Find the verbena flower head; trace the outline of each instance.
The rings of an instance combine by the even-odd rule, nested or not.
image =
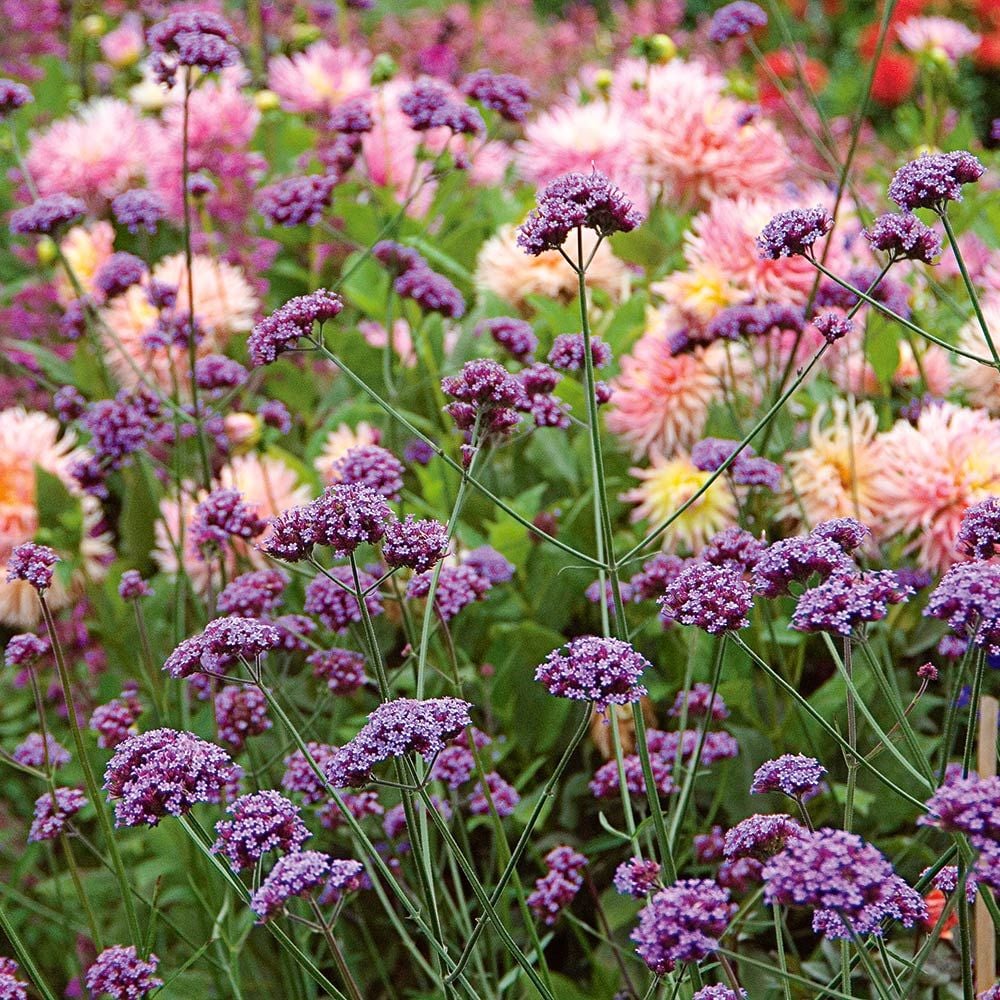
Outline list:
[[[464,298],[456,286],[444,276],[434,271],[420,258],[421,264],[407,267],[394,281],[393,288],[399,296],[413,300],[425,312],[436,312],[449,319],[459,319],[465,314],[466,304]]]
[[[524,79],[509,73],[494,73],[487,69],[480,69],[466,76],[461,83],[461,91],[467,96],[498,113],[504,120],[515,123],[525,122],[531,107],[532,89]]]
[[[816,574],[823,580],[837,572],[850,572],[855,569],[853,561],[840,545],[831,538],[819,537],[814,534],[779,540],[768,546],[754,565],[752,573],[755,592],[771,598],[789,593],[789,585],[793,582],[804,582]]]
[[[580,334],[561,334],[556,337],[547,358],[548,363],[554,368],[564,371],[581,371],[585,368],[584,335]],[[598,337],[591,337],[591,357],[594,368],[605,368],[612,360],[611,348]]]
[[[173,86],[179,66],[195,68],[204,73],[216,72],[239,62],[239,52],[231,42],[234,36],[231,27],[221,16],[210,11],[196,10],[171,15],[151,28],[147,34],[147,40],[153,53],[150,63],[154,77],[165,86]]]
[[[643,217],[622,190],[612,183],[608,177],[596,170],[589,174],[569,173],[549,183],[538,195],[537,206],[518,229],[517,244],[530,255],[536,256],[548,250],[560,250],[571,232],[580,227],[593,230],[603,238],[618,232],[628,232],[642,224]]]
[[[914,593],[912,588],[901,583],[896,573],[887,569],[856,574],[838,573],[800,596],[791,621],[791,628],[807,632],[826,631],[848,637],[858,625],[885,619],[889,606],[901,603]]]
[[[375,490],[388,500],[398,500],[403,487],[404,466],[389,450],[373,444],[362,444],[349,449],[344,455],[334,461],[330,467],[329,475],[332,480],[346,484],[359,484]]]
[[[494,770],[485,775],[485,789],[482,782],[476,782],[468,801],[469,812],[473,815],[490,815],[490,805],[500,818],[512,815],[521,799],[515,787],[505,780]]]
[[[19,967],[15,961],[6,957],[0,957],[0,996],[7,1000],[28,1000],[27,985],[17,978]]]
[[[757,238],[757,247],[762,258],[773,260],[793,256],[811,256],[813,244],[833,228],[833,218],[822,205],[806,209],[798,208],[779,213],[770,220]]]
[[[49,640],[31,633],[24,633],[11,636],[4,650],[4,664],[9,668],[22,668],[32,665],[41,657],[49,652],[51,648]]]
[[[87,210],[84,202],[79,199],[63,193],[58,193],[37,199],[31,205],[13,212],[10,218],[10,231],[16,235],[50,235],[83,216]]]
[[[477,135],[485,131],[485,126],[480,115],[473,109],[454,100],[447,88],[433,80],[420,80],[402,95],[399,101],[399,107],[409,120],[411,129],[421,132],[437,128],[446,128],[455,133]]]
[[[239,777],[240,772],[223,749],[188,732],[162,728],[131,737],[118,746],[106,769],[104,787],[115,804],[116,825],[120,826],[155,825],[166,815],[183,816],[198,802],[218,802]]]
[[[222,590],[217,599],[216,610],[223,615],[233,615],[246,618],[259,618],[276,610],[289,581],[284,573],[275,569],[265,569],[245,573],[235,578]]]
[[[261,189],[255,199],[256,207],[269,225],[292,227],[304,224],[314,226],[321,220],[326,209],[330,207],[337,178],[335,174],[315,174],[287,178]]]
[[[319,902],[321,906],[333,905],[340,901],[346,894],[371,886],[361,862],[351,859],[332,859],[330,866],[330,872],[325,886],[319,898]]]
[[[152,588],[142,577],[138,570],[127,570],[122,573],[119,583],[118,592],[123,601],[136,601],[154,594]]]
[[[145,960],[138,957],[134,946],[115,945],[102,951],[93,964],[86,970],[85,983],[92,996],[99,997],[109,996],[114,1000],[141,1000],[163,985],[163,981],[155,977],[159,960],[155,954],[151,954]]]
[[[26,582],[41,594],[48,590],[53,581],[53,567],[61,560],[52,548],[32,542],[27,542],[15,547],[8,558],[6,580],[9,584],[20,580]]]
[[[799,754],[787,754],[766,762],[756,770],[750,789],[751,794],[764,794],[777,791],[794,798],[811,795],[817,791],[827,771],[815,758]]]
[[[115,748],[135,733],[136,722],[144,710],[136,695],[136,688],[127,686],[121,696],[95,708],[89,721],[89,728],[98,733],[98,746],[105,748]]]
[[[299,816],[299,808],[275,790],[266,790],[237,798],[227,809],[227,814],[232,818],[219,821],[215,828],[218,836],[211,850],[226,857],[236,871],[253,866],[265,854],[272,851],[297,852],[311,834]]]
[[[313,544],[329,545],[338,555],[345,556],[354,552],[363,543],[373,544],[381,539],[392,516],[391,511],[383,496],[376,490],[359,483],[339,483],[325,490],[323,495],[311,504],[311,530]]]
[[[131,189],[113,197],[111,207],[115,220],[135,235],[141,228],[150,234],[155,233],[157,226],[167,215],[167,205],[161,196],[154,191],[143,189]]]
[[[365,660],[363,655],[353,650],[338,648],[314,651],[306,659],[313,668],[314,676],[325,681],[332,694],[340,696],[348,695],[362,688],[367,680],[364,668]]]
[[[459,699],[446,697],[422,701],[404,698],[384,703],[369,715],[367,723],[353,739],[336,752],[325,768],[328,779],[337,787],[360,786],[369,779],[372,769],[381,762],[413,752],[428,758],[444,749],[446,741],[455,737],[472,722],[469,715],[470,704]]]
[[[745,446],[728,466],[726,471],[736,485],[765,486],[773,491],[780,489],[782,469],[777,464],[756,455],[753,447]],[[732,456],[740,443],[736,440],[713,438],[706,438],[693,445],[690,455],[693,465],[702,471],[714,472],[721,468]]]
[[[678,963],[700,963],[718,948],[719,941],[736,909],[729,901],[729,891],[706,879],[679,880],[656,893],[639,914],[639,923],[630,936],[636,944],[636,953],[656,975],[665,975],[674,969]]]
[[[485,597],[492,587],[491,581],[481,575],[469,565],[443,566],[440,570],[434,600],[435,609],[442,621],[448,622],[467,606]],[[408,598],[422,599],[429,595],[432,575],[429,571],[413,577],[408,583],[406,594]]]
[[[33,97],[29,88],[23,84],[7,78],[0,78],[0,121],[6,119],[11,113],[33,101]]]
[[[678,575],[667,584],[665,592],[658,600],[660,614],[664,621],[696,626],[712,634],[738,630],[749,625],[748,613],[753,604],[753,594],[741,573],[728,566],[719,566],[703,561],[697,561],[688,564]]]
[[[720,43],[748,34],[755,29],[765,27],[768,22],[767,14],[759,5],[748,0],[735,0],[716,11],[712,18],[708,34],[709,41]]]
[[[850,334],[854,326],[852,319],[833,312],[827,312],[819,315],[813,321],[813,325],[828,343],[832,344],[842,339]]]
[[[222,546],[231,539],[251,540],[264,532],[266,524],[257,514],[255,506],[247,503],[239,490],[222,488],[215,490],[197,504],[190,526],[191,543],[201,549]]]
[[[172,678],[181,679],[205,669],[217,672],[239,659],[251,661],[280,645],[281,637],[277,629],[269,623],[236,615],[230,615],[215,619],[208,623],[202,632],[181,642],[164,662],[163,668]]]
[[[787,814],[757,814],[742,821],[725,833],[723,848],[724,856],[728,859],[753,858],[760,861],[764,861],[783,849],[789,838],[799,834],[804,828]]]
[[[638,701],[647,691],[639,682],[643,673],[651,664],[629,643],[618,639],[584,636],[572,640],[565,649],[554,650],[536,670],[535,679],[543,683],[551,694],[576,700],[593,702],[598,712],[605,712],[610,704],[628,704]]]
[[[539,918],[548,926],[555,924],[563,910],[573,901],[583,883],[580,871],[586,864],[585,856],[564,845],[555,848],[546,855],[545,860],[548,870],[546,875],[536,881],[534,890],[527,898],[528,905],[535,914]]]
[[[125,252],[115,252],[101,265],[92,278],[92,287],[103,296],[105,302],[125,293],[129,288],[142,282],[147,273],[147,266],[142,259],[133,254]]]
[[[814,832],[804,831],[788,841],[786,847],[767,862],[763,869],[764,899],[771,904],[814,908],[813,929],[830,939],[850,939],[852,930],[859,935],[880,933],[883,920],[895,918],[909,928],[926,915],[926,907],[920,897],[895,874],[891,865],[878,850],[858,836],[844,831],[826,828]]]
[[[433,519],[415,519],[413,515],[407,515],[403,521],[394,520],[387,526],[382,545],[382,556],[388,567],[407,567],[418,573],[426,572],[446,555],[449,542],[447,526]]]
[[[730,714],[721,695],[717,692],[713,694],[711,685],[703,683],[697,683],[689,690],[682,690],[677,693],[674,703],[668,712],[670,716],[680,718],[683,714],[689,719],[710,718],[715,721],[725,720]]]
[[[71,760],[71,755],[51,734],[47,732],[44,740],[40,733],[32,732],[14,750],[12,754],[14,761],[27,767],[41,768],[45,767],[45,757],[47,752],[49,764],[52,768],[58,768]]]
[[[990,496],[968,508],[963,515],[956,539],[956,548],[963,554],[978,560],[989,560],[1000,548],[1000,497]]]
[[[640,898],[647,896],[659,885],[661,866],[654,860],[634,857],[618,866],[613,877],[613,883],[615,888],[620,894]]]
[[[965,150],[945,153],[926,153],[899,168],[888,188],[888,197],[905,211],[910,212],[917,208],[928,208],[940,213],[944,212],[949,201],[962,201],[962,186],[979,180],[985,172],[985,168],[975,156]]]
[[[311,336],[314,324],[322,324],[338,315],[343,310],[343,302],[339,295],[331,291],[322,289],[291,299],[269,316],[255,325],[246,343],[254,366],[273,363],[280,354],[296,348],[300,340]]]
[[[974,775],[965,778],[957,777],[946,781],[926,803],[927,813],[917,821],[922,825],[933,825],[947,831],[965,833],[978,847],[984,841],[1000,841],[1000,777],[981,778]]]
[[[315,804],[325,797],[326,790],[323,782],[312,767],[301,750],[297,750],[284,760],[285,771],[280,784],[287,791],[301,794],[306,805]],[[333,758],[338,748],[309,740],[307,747],[309,754],[322,770]]]
[[[306,559],[312,551],[314,543],[313,525],[314,509],[310,504],[294,506],[284,511],[269,521],[269,531],[257,546],[263,553],[276,559],[294,563]]]
[[[349,566],[337,566],[329,571],[329,576],[318,576],[307,586],[304,609],[309,614],[316,615],[327,628],[339,633],[346,632],[352,624],[363,621],[361,607],[353,592],[355,584],[353,573]],[[373,617],[380,615],[383,610],[382,599],[376,587],[376,579],[361,570],[359,578],[367,611]]]
[[[938,870],[932,879],[932,886],[948,896],[958,890],[960,879],[958,865],[946,865]],[[970,904],[974,902],[978,893],[978,883],[974,872],[967,872],[965,887],[966,899]],[[921,879],[930,874],[932,868],[928,868],[921,872]]]
[[[677,577],[685,566],[685,560],[676,555],[660,552],[652,556],[630,580],[635,600],[653,600],[661,595],[669,583]]]
[[[46,791],[36,801],[34,809],[34,818],[27,838],[29,842],[36,842],[57,839],[65,829],[66,821],[80,811],[88,802],[82,789],[69,787],[59,787],[53,792]]]
[[[250,907],[263,923],[282,911],[291,898],[307,896],[323,886],[330,874],[331,858],[326,854],[315,851],[301,851],[285,855],[279,859],[261,886],[251,897]]]
[[[757,562],[766,547],[766,543],[756,538],[750,533],[735,525],[731,525],[712,537],[701,554],[701,559],[705,562],[718,566],[727,567],[737,572],[749,572]]]
[[[738,994],[729,987],[723,984],[707,985],[692,996],[692,1000],[748,1000],[748,994],[746,990],[740,989]]]
[[[520,382],[501,365],[489,359],[482,358],[466,362],[460,375],[446,377],[440,382],[443,392],[457,401],[449,404],[446,409],[460,430],[472,432],[478,422],[480,433],[503,434],[512,429],[521,420],[517,409],[524,401],[524,392]]]
[[[888,213],[877,217],[869,228],[864,231],[864,235],[872,249],[886,253],[891,261],[912,260],[930,264],[943,253],[940,236],[914,215],[909,213],[901,214]]]
[[[328,128],[332,131],[348,136],[358,136],[364,133],[372,131],[374,127],[374,121],[366,101],[362,98],[358,97],[346,101],[333,109],[327,122]]]
[[[477,334],[488,333],[498,345],[508,352],[514,359],[523,363],[529,363],[538,345],[538,339],[529,323],[515,317],[497,317],[481,321],[476,328]]]
[[[1000,567],[991,562],[975,561],[954,564],[931,593],[924,611],[925,615],[946,621],[954,631],[991,655],[1000,655]]]
[[[219,739],[238,750],[242,749],[248,737],[261,734],[272,728],[272,722],[267,713],[267,698],[259,688],[242,685],[227,685],[218,692],[214,700],[215,718]]]

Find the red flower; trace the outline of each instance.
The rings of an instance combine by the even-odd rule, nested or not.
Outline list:
[[[933,929],[947,905],[947,898],[941,890],[933,888],[924,898],[927,907],[928,913],[923,923],[924,928],[928,931]],[[940,937],[945,940],[950,940],[952,936],[951,930],[958,922],[958,918],[954,909],[942,926]]]
[[[913,60],[906,56],[894,53],[887,53],[882,56],[877,63],[871,90],[872,97],[880,103],[889,107],[895,107],[904,101],[911,93],[916,81],[917,69]]]

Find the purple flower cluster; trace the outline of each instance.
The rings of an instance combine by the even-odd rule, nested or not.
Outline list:
[[[50,768],[56,769],[70,761],[71,755],[50,733],[46,733],[44,740],[40,733],[32,732],[14,750],[12,754],[13,760],[21,765],[38,769],[44,768],[47,754]]]
[[[487,69],[480,69],[466,76],[461,84],[461,91],[468,97],[495,111],[506,121],[516,123],[524,122],[530,110],[532,94],[530,85],[520,77],[507,73],[494,73]]]
[[[807,209],[793,209],[779,213],[770,220],[757,238],[757,247],[762,258],[774,260],[789,256],[812,255],[812,245],[833,228],[833,219],[828,210],[820,205]]]
[[[145,189],[131,189],[114,197],[111,204],[112,212],[116,221],[135,235],[141,228],[151,234],[156,232],[157,225],[167,216],[167,205],[158,193]]]
[[[83,216],[86,212],[86,206],[81,200],[64,193],[57,193],[34,201],[31,205],[17,210],[11,214],[9,225],[10,231],[16,235],[49,235]]]
[[[642,565],[641,570],[632,577],[630,581],[635,601],[653,600],[659,597],[670,583],[679,575],[686,565],[685,559],[672,554],[658,552]]]
[[[751,794],[765,794],[773,792],[779,792],[796,799],[815,794],[828,771],[814,758],[799,754],[787,754],[766,762],[759,767],[755,773],[750,789]]]
[[[251,897],[250,906],[262,922],[266,922],[285,907],[292,898],[305,897],[324,886],[330,874],[331,858],[324,853],[313,851],[300,851],[288,854],[278,860],[261,886]]]
[[[693,995],[692,1000],[748,1000],[748,995],[746,990],[740,989],[738,994],[729,987],[722,984],[711,985],[706,986]]]
[[[331,631],[345,633],[352,624],[363,621],[362,610],[354,591],[354,577],[350,567],[338,566],[328,571],[328,575],[314,577],[306,591],[304,609],[306,613],[314,615]],[[367,573],[360,571],[358,575],[367,612],[374,617],[382,613],[383,607],[381,598],[375,586],[377,581]]]
[[[872,249],[886,253],[891,261],[912,260],[930,264],[943,253],[940,236],[911,213],[887,213],[876,218],[871,226],[862,232]]]
[[[888,188],[888,196],[905,211],[910,212],[917,208],[928,208],[940,213],[945,210],[947,201],[962,201],[962,186],[979,180],[985,172],[985,168],[976,157],[965,150],[946,153],[926,153],[900,167],[894,176]]]
[[[817,586],[808,590],[799,597],[791,622],[791,628],[806,632],[827,631],[848,637],[858,625],[885,619],[889,606],[902,603],[915,592],[911,588],[901,583],[896,573],[887,569],[858,574],[838,573]]]
[[[689,879],[678,881],[656,893],[639,914],[639,923],[631,935],[638,955],[652,971],[659,975],[668,974],[678,963],[702,961],[714,952],[736,908],[729,900],[730,893],[709,879]]]
[[[560,648],[551,652],[535,673],[535,679],[544,684],[551,695],[594,703],[596,712],[606,712],[610,704],[628,704],[638,701],[647,691],[639,682],[643,673],[651,665],[630,643],[617,639],[592,636],[584,636],[573,639],[567,646],[565,654]]]
[[[181,679],[204,670],[219,671],[238,659],[251,661],[280,645],[281,637],[277,629],[269,623],[236,615],[232,615],[211,620],[202,632],[182,641],[168,657],[163,668],[172,678]]]
[[[516,360],[523,363],[530,363],[534,352],[538,346],[538,339],[529,323],[523,320],[512,317],[497,317],[481,321],[476,328],[477,336],[487,332],[499,346],[505,350]]]
[[[273,313],[255,325],[247,341],[247,346],[253,365],[258,366],[273,363],[278,355],[296,348],[300,340],[311,336],[314,324],[322,324],[338,315],[343,310],[343,302],[339,295],[331,291],[322,289],[291,299]]]
[[[219,15],[209,11],[197,10],[170,15],[147,32],[147,40],[152,50],[150,65],[154,78],[167,87],[173,87],[179,66],[197,69],[204,73],[216,72],[239,63],[239,54],[232,42],[234,36],[230,25]]]
[[[753,594],[741,573],[728,566],[719,566],[700,561],[690,563],[668,584],[664,593],[658,600],[661,618],[665,621],[697,626],[713,635],[740,629],[749,626],[748,614],[753,602]]]
[[[5,1000],[28,1000],[27,986],[17,978],[19,967],[15,961],[6,957],[0,957],[0,996]]]
[[[826,312],[817,316],[813,321],[814,326],[828,344],[833,344],[847,336],[852,332],[854,324],[850,318],[833,312]]]
[[[420,574],[428,571],[447,554],[449,540],[447,526],[433,519],[416,519],[410,514],[402,521],[392,521],[386,529],[382,547],[382,555],[385,562],[390,568],[407,567]]]
[[[27,86],[12,79],[0,78],[0,120],[4,120],[14,111],[33,101],[33,95]]]
[[[145,960],[138,957],[134,946],[115,945],[102,951],[93,964],[86,970],[85,981],[87,988],[94,997],[110,997],[114,1000],[140,1000],[164,984],[161,980],[155,977],[159,960],[155,954],[150,954]]]
[[[701,560],[712,565],[726,567],[740,573],[751,571],[756,564],[766,547],[766,543],[736,525],[731,525],[714,535],[701,553]]]
[[[562,845],[553,849],[544,857],[548,870],[546,875],[536,881],[534,890],[527,898],[527,904],[534,914],[548,926],[555,924],[562,911],[573,901],[583,883],[583,878],[579,871],[586,865],[586,858],[566,845]]]
[[[61,560],[52,548],[32,542],[27,542],[13,548],[7,560],[6,582],[10,583],[21,581],[27,582],[41,594],[51,586],[53,578],[53,567]]]
[[[332,111],[327,123],[329,130],[348,136],[357,136],[370,131],[374,128],[374,122],[369,109],[363,99],[355,98],[341,104]]]
[[[758,456],[751,446],[746,445],[736,456],[727,468],[727,473],[736,485],[764,486],[775,492],[780,488],[782,471],[780,465]],[[704,438],[692,447],[690,457],[693,464],[702,471],[716,472],[732,457],[740,443],[735,440],[715,438]]]
[[[449,90],[439,83],[424,79],[414,84],[399,100],[399,108],[408,118],[412,129],[422,132],[437,128],[446,128],[456,134],[479,135],[485,131],[485,125],[479,113],[472,108],[455,100]]]
[[[774,331],[789,331],[800,334],[806,322],[802,308],[778,303],[770,303],[758,306],[743,304],[729,307],[720,311],[708,323],[704,331],[694,335],[693,331],[687,331],[686,336],[690,343],[685,345],[685,349],[697,343],[711,343],[719,339],[736,340],[743,338],[751,339],[763,337]]]
[[[444,749],[445,741],[453,738],[471,723],[469,715],[470,704],[459,699],[446,697],[422,701],[406,698],[383,703],[369,715],[367,723],[351,741],[339,749],[325,767],[327,778],[336,787],[358,787],[367,782],[374,767],[385,760],[416,752],[428,758]]]
[[[4,664],[9,668],[22,668],[32,665],[41,657],[49,652],[51,648],[49,640],[30,633],[21,633],[11,637],[4,650]]]
[[[137,721],[143,711],[142,706],[136,696],[136,687],[126,687],[121,696],[95,708],[92,713],[89,722],[89,728],[98,733],[98,747],[113,749],[133,735]]]
[[[349,649],[339,648],[332,648],[313,652],[307,657],[307,661],[313,668],[314,676],[325,681],[329,689],[334,695],[345,696],[353,693],[363,687],[367,680],[364,668],[366,660],[362,654]]]
[[[787,814],[757,814],[742,821],[725,833],[723,855],[730,860],[750,858],[764,862],[784,848],[789,839],[799,834],[804,828]]]
[[[267,714],[267,700],[264,694],[259,688],[242,685],[227,685],[215,696],[214,709],[218,735],[220,739],[238,751],[243,748],[248,737],[261,734],[272,728],[272,723]]]
[[[281,571],[274,569],[265,569],[245,573],[232,580],[220,593],[217,600],[216,609],[222,615],[250,618],[258,618],[274,611],[280,603],[284,591],[288,584],[288,577]]]
[[[319,898],[319,902],[321,906],[335,905],[347,894],[363,888],[371,888],[370,883],[361,863],[352,859],[332,859],[330,866],[330,872],[325,886]]]
[[[973,774],[965,778],[956,777],[946,781],[926,803],[927,812],[918,822],[923,825],[933,825],[947,831],[963,833],[980,849],[984,841],[1000,841],[1000,777],[981,778]]]
[[[537,363],[522,370],[517,377],[523,392],[523,399],[515,405],[523,412],[530,412],[537,427],[554,427],[565,429],[570,425],[568,405],[553,395],[555,389],[561,380],[561,376],[547,364]]]
[[[674,704],[668,712],[670,716],[680,718],[683,714],[689,719],[710,718],[715,721],[725,720],[730,714],[721,695],[713,693],[711,685],[703,683],[697,683],[689,690],[680,690],[675,698]]]
[[[334,174],[314,174],[287,178],[261,189],[256,198],[256,207],[269,224],[292,227],[304,224],[314,226],[322,219],[324,211],[330,206],[337,178]]]
[[[445,377],[441,382],[442,391],[455,400],[445,408],[459,429],[472,433],[478,423],[480,433],[502,434],[511,430],[520,420],[518,409],[524,402],[524,393],[520,382],[498,363],[489,359],[476,359],[465,363],[460,375]]]
[[[98,269],[92,279],[93,288],[107,301],[123,294],[131,287],[141,283],[147,272],[147,266],[142,259],[133,254],[125,252],[115,252]]]
[[[620,894],[640,898],[647,896],[659,885],[661,866],[654,860],[645,860],[639,857],[633,857],[617,867],[613,879],[613,885]]]
[[[337,482],[349,485],[357,484],[373,489],[387,499],[395,501],[399,499],[403,486],[404,465],[389,451],[376,444],[358,446],[350,449],[333,463],[331,469],[331,478]]]
[[[1000,548],[1000,497],[991,496],[967,508],[963,515],[956,538],[956,547],[960,552],[977,560],[989,560]]]
[[[475,759],[472,753],[468,748],[456,744],[447,747],[435,758],[430,774],[431,780],[442,781],[451,789],[456,790],[470,779],[475,769]]]
[[[500,818],[511,815],[520,801],[520,796],[516,789],[496,772],[492,771],[485,775],[486,789],[481,782],[477,782],[470,796],[468,804],[469,810],[472,815],[489,815],[490,803]]]
[[[712,18],[709,28],[708,37],[711,42],[720,43],[748,34],[755,29],[765,27],[768,22],[767,14],[759,5],[748,0],[735,0],[716,11]]]
[[[233,818],[219,821],[215,828],[218,837],[211,850],[226,857],[236,871],[255,865],[264,854],[272,851],[297,852],[311,834],[299,816],[299,809],[289,800],[276,791],[266,790],[238,798],[228,808],[226,813]]]
[[[198,389],[218,395],[224,391],[233,389],[243,384],[249,376],[245,367],[237,361],[223,355],[213,354],[198,359],[195,366],[195,377]]]
[[[458,289],[445,277],[431,269],[424,258],[415,250],[391,241],[383,241],[376,244],[372,252],[373,256],[396,276],[392,286],[395,292],[403,298],[413,299],[426,312],[437,312],[447,318],[459,320],[465,312],[465,301]]]
[[[267,524],[257,516],[256,508],[245,502],[241,492],[234,489],[221,488],[213,491],[196,505],[190,529],[191,543],[201,550],[222,546],[231,539],[252,540],[264,532]]]
[[[80,811],[88,802],[82,789],[70,787],[58,787],[53,792],[47,791],[37,799],[34,808],[34,818],[29,831],[28,842],[38,842],[57,839],[65,829],[66,821]]]
[[[324,783],[310,764],[301,750],[297,750],[284,760],[285,771],[280,784],[287,791],[301,794],[305,804],[312,805],[320,801],[326,794]],[[338,748],[309,740],[307,747],[309,754],[321,769],[325,768],[334,758]]]
[[[852,931],[858,934],[881,933],[882,921],[893,918],[910,927],[926,916],[927,910],[922,898],[896,875],[891,865],[878,850],[858,836],[845,831],[827,828],[813,832],[804,830],[788,841],[785,848],[768,860],[763,869],[764,897],[769,904],[814,908],[813,929],[829,939],[850,938]]]
[[[560,250],[571,232],[581,227],[593,230],[603,238],[618,232],[629,232],[643,223],[643,216],[632,204],[628,197],[604,174],[594,170],[591,174],[569,173],[550,182],[538,195],[537,206],[518,229],[517,244],[529,255],[536,256],[548,250]]]
[[[775,541],[763,552],[753,568],[753,578],[754,590],[765,597],[774,598],[788,593],[791,582],[807,582],[814,574],[825,580],[833,574],[850,573],[855,569],[853,562],[842,546],[831,538],[818,535],[815,530],[811,534]]]
[[[240,771],[223,749],[188,732],[162,728],[131,737],[118,746],[106,769],[104,787],[115,804],[116,825],[120,826],[157,825],[165,815],[184,816],[197,802],[218,802],[226,791],[238,780]]]
[[[1000,655],[1000,566],[991,562],[977,561],[957,563],[950,567],[935,589],[930,594],[924,614],[947,622],[954,631],[964,637],[968,637],[975,646],[985,649],[990,656]]]
[[[547,357],[547,361],[552,367],[564,371],[582,371],[585,365],[584,337],[582,333],[577,334],[561,334],[555,337],[552,347]],[[605,368],[612,360],[611,348],[598,337],[592,337],[590,343],[592,364],[594,368]]]

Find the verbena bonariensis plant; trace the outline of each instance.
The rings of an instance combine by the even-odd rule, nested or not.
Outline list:
[[[996,664],[1000,659],[1000,250],[992,148],[1000,139],[973,84],[992,58],[990,26],[885,7],[865,26],[856,11],[827,12],[836,31],[814,34],[798,8],[737,1],[703,17],[675,2],[618,4],[603,25],[588,9],[541,21],[525,2],[394,13],[361,2],[67,17],[47,4],[11,3],[0,55],[10,233],[0,325],[6,348],[0,428],[0,617],[6,645],[0,760],[5,765],[0,997],[568,998],[997,998],[990,940],[1000,920],[1000,783],[996,771]]]

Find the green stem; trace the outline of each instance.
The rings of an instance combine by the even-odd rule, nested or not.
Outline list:
[[[53,650],[67,711],[67,715],[89,798],[93,804],[119,886],[121,899],[124,906],[131,941],[139,952],[143,953],[144,944],[126,872],[104,804],[104,800],[91,765],[77,714],[70,676],[51,611],[42,593],[39,593],[39,599],[48,634]]]
[[[0,906],[0,929],[9,940],[25,973],[45,1000],[56,1000],[55,995],[46,983],[34,962],[32,951],[27,948],[10,921],[4,908]]]
[[[1000,356],[993,340],[981,306],[978,294],[972,281],[949,217],[946,211],[941,211],[940,215],[950,244],[959,266],[960,272],[974,309],[978,322],[991,354],[995,365],[1000,368]]]

